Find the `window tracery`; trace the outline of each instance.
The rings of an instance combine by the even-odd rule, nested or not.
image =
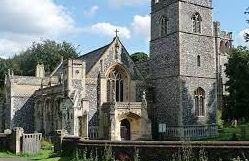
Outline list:
[[[192,19],[193,28],[193,32],[196,33],[201,33],[201,21],[202,21],[201,17],[199,13],[195,13],[192,17],[191,19]]]
[[[205,91],[201,88],[200,87],[194,92],[195,96],[195,115],[198,116],[205,116]]]
[[[122,102],[124,101],[125,85],[127,81],[128,77],[123,69],[119,68],[121,67],[116,66],[115,68],[111,70],[111,71],[108,75],[108,81],[107,85],[108,93],[108,101],[113,101]]]

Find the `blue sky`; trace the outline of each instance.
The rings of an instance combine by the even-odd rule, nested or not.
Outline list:
[[[46,39],[53,39],[59,41],[66,41],[71,43],[76,46],[80,45],[78,49],[82,54],[100,47],[110,42],[115,35],[114,30],[118,28],[121,40],[129,52],[133,53],[137,51],[149,52],[149,44],[150,14],[150,0],[21,0],[0,0],[0,57],[7,58],[19,53],[30,45],[34,41],[40,41]],[[234,45],[249,45],[245,43],[242,37],[242,31],[249,30],[249,26],[245,21],[249,16],[244,16],[244,11],[249,5],[249,0],[213,0],[213,5],[214,9],[213,16],[213,20],[217,20],[221,22],[222,29],[233,32]]]

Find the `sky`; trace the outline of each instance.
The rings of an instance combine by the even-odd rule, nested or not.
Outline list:
[[[150,0],[0,0],[0,58],[9,58],[25,49],[31,45],[33,41],[37,42],[48,39],[55,40],[59,42],[66,41],[74,45],[81,54],[83,54],[110,43],[115,35],[115,30],[119,29],[119,37],[126,48],[131,54],[140,51],[149,53],[150,27]],[[244,11],[249,7],[249,0],[213,0],[213,21],[221,21],[221,29],[228,31],[233,32],[234,45],[249,45],[243,41],[243,33],[249,30],[249,24],[246,23],[246,20],[249,16],[244,15]]]

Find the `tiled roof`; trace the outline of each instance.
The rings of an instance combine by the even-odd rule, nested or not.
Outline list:
[[[83,55],[79,57],[79,59],[83,59],[86,63],[86,72],[88,73],[90,70],[100,58],[105,52],[108,48],[109,48],[110,44],[107,45],[93,51]]]

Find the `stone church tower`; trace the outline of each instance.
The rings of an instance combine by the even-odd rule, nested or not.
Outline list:
[[[215,116],[216,110],[216,98],[217,94],[216,87],[216,57],[213,31],[212,10],[212,0],[152,0],[151,25],[151,41],[150,46],[151,68],[151,78],[154,94],[153,100],[154,120],[153,119],[154,127],[154,135],[160,139],[165,139],[169,137],[183,138],[194,137],[200,137],[208,135],[207,131],[213,133],[217,132]]]

